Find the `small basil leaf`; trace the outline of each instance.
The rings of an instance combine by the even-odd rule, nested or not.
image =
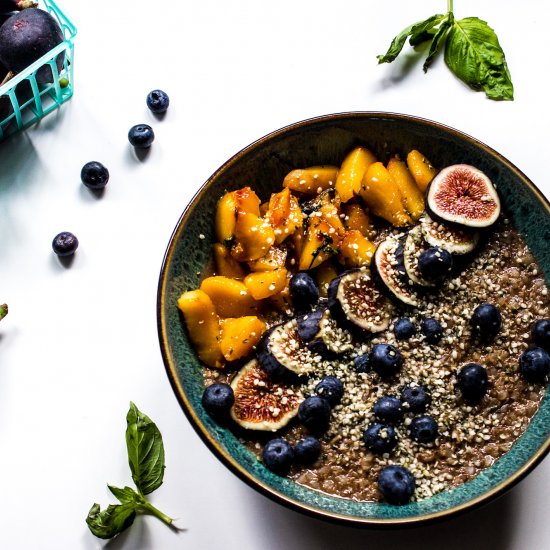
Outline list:
[[[133,479],[139,491],[143,494],[149,494],[162,484],[165,465],[165,457],[161,433],[151,419],[139,411],[135,405],[131,402],[127,417],[126,439],[129,463]]]
[[[411,35],[409,40],[409,44],[414,47],[418,46],[423,43],[432,40],[437,31],[437,30],[433,29],[428,30],[420,32],[416,34]]]
[[[424,72],[427,72],[428,69],[439,50],[440,45],[445,36],[452,24],[450,20],[447,20],[441,24],[441,25],[433,38],[428,55],[424,63],[423,68]]]
[[[122,489],[109,485],[107,486],[111,492],[122,504],[129,503],[138,503],[141,501],[141,497],[131,488],[126,486]]]
[[[461,80],[475,90],[483,90],[490,99],[501,100],[513,100],[513,86],[504,53],[499,43],[496,33],[486,22],[475,17],[470,17],[454,22],[448,34],[445,51],[445,61],[450,70]]]
[[[408,37],[417,36],[423,32],[428,31],[442,21],[447,16],[439,14],[436,14],[423,21],[418,22],[406,28],[394,38],[386,54],[377,56],[379,63],[390,63],[399,55]]]
[[[136,515],[135,505],[128,503],[120,505],[109,505],[105,510],[101,511],[99,504],[94,504],[87,515],[86,522],[91,532],[97,537],[104,539],[109,539],[120,533],[132,525]]]

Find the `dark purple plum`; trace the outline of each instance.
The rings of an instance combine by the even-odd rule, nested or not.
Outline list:
[[[9,18],[0,28],[0,61],[10,70],[17,73],[23,70],[63,41],[63,33],[57,21],[45,11],[33,7],[22,11]],[[37,71],[36,77],[39,84],[44,84],[52,81],[52,70],[48,65]],[[63,68],[64,52],[57,57],[57,67],[59,71]]]

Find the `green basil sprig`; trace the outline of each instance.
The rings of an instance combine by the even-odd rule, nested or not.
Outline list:
[[[129,487],[119,488],[108,485],[109,490],[119,500],[120,504],[110,505],[102,511],[99,505],[95,503],[90,510],[86,519],[89,528],[94,535],[100,538],[107,539],[114,537],[132,525],[137,513],[150,513],[172,527],[174,520],[150,504],[145,496],[162,485],[165,466],[164,448],[161,434],[154,422],[139,410],[134,404],[130,402],[130,408],[127,415],[126,443],[127,447],[129,464],[137,491]]]
[[[4,318],[7,314],[8,312],[8,308],[7,304],[4,304],[0,305],[0,320]]]
[[[459,79],[476,91],[483,90],[488,98],[495,100],[514,100],[514,90],[504,53],[499,43],[496,33],[486,22],[476,17],[469,17],[459,20],[454,19],[453,2],[449,0],[447,15],[437,14],[406,28],[394,38],[386,54],[378,56],[379,63],[390,63],[399,55],[408,37],[410,45],[415,46],[432,41],[423,68],[426,72],[441,47],[445,43],[444,59],[447,66]]]

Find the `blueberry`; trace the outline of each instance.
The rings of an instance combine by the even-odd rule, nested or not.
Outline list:
[[[417,330],[409,318],[400,318],[395,322],[394,327],[394,333],[397,340],[407,340],[413,336]]]
[[[91,189],[101,189],[105,187],[109,180],[109,172],[107,168],[99,162],[93,161],[85,164],[81,171],[81,182],[87,187]]]
[[[160,90],[152,90],[147,96],[147,101],[146,99],[147,106],[153,113],[157,114],[161,114],[167,111],[170,102],[169,97],[164,91]]]
[[[315,392],[320,396],[326,399],[332,407],[340,403],[344,391],[344,387],[341,381],[337,378],[333,376],[326,376],[319,382],[315,388]]]
[[[406,386],[402,392],[401,399],[408,409],[410,411],[414,413],[420,413],[424,412],[431,402],[431,397],[425,386]]]
[[[441,324],[435,318],[427,317],[421,321],[421,330],[429,344],[436,344],[441,340],[443,333],[443,328]]]
[[[324,432],[328,428],[331,411],[330,403],[324,398],[317,396],[309,396],[300,404],[298,412],[298,418],[301,424],[307,428],[310,432],[318,434]]]
[[[482,365],[475,363],[468,363],[461,368],[457,377],[457,385],[462,394],[464,400],[472,404],[476,404],[483,398],[487,391],[488,383],[488,377],[486,369]]]
[[[377,419],[383,422],[395,424],[400,422],[403,418],[404,413],[401,402],[397,397],[388,395],[380,398],[375,402],[373,409],[375,415]]]
[[[294,452],[292,446],[283,438],[277,438],[267,442],[262,452],[262,459],[266,467],[273,472],[279,475],[283,476],[287,475],[294,460]]]
[[[500,312],[494,305],[487,303],[483,303],[475,308],[475,309],[470,320],[470,325],[474,335],[486,340],[494,338],[499,331],[500,330],[502,321]]]
[[[204,392],[202,398],[202,404],[207,413],[214,418],[218,419],[226,417],[234,403],[234,392],[230,385],[223,383],[214,383],[207,387]]]
[[[321,450],[321,446],[319,441],[316,437],[308,436],[297,442],[294,447],[294,454],[296,462],[303,465],[312,465],[319,458]]]
[[[391,377],[401,370],[403,359],[401,354],[397,348],[389,344],[377,344],[373,346],[370,355],[370,362],[373,370],[383,378]]]
[[[423,278],[429,281],[439,281],[449,274],[453,264],[452,256],[448,251],[438,247],[431,247],[420,254],[418,261],[418,268]]]
[[[421,416],[417,416],[413,418],[409,427],[411,437],[416,441],[422,443],[432,443],[439,435],[437,423],[431,415],[423,415]]]
[[[304,314],[296,318],[298,335],[303,342],[307,343],[313,340],[319,332],[321,319],[325,310],[320,307],[319,308]]]
[[[363,439],[365,444],[373,453],[381,455],[382,454],[388,453],[397,445],[397,437],[394,428],[390,425],[386,425],[379,423],[373,423],[368,426],[363,435]]]
[[[353,368],[356,372],[361,373],[366,373],[371,371],[372,367],[370,363],[370,353],[365,353],[365,354],[358,356],[353,359]]]
[[[407,504],[414,493],[415,489],[415,479],[411,472],[405,467],[396,465],[392,465],[384,468],[380,473],[378,479],[378,487],[384,499],[389,503],[398,505]]]
[[[137,148],[146,148],[150,147],[154,140],[155,136],[153,130],[149,125],[145,124],[139,124],[134,126],[129,130],[128,137],[129,141],[131,145]]]
[[[59,256],[64,257],[73,255],[77,249],[79,245],[79,241],[75,235],[69,232],[61,232],[55,236],[52,242],[52,247],[54,252]]]
[[[547,350],[550,350],[550,319],[542,319],[537,321],[534,325],[532,329],[532,337],[535,344]]]
[[[319,291],[314,279],[308,274],[303,272],[299,272],[292,276],[289,285],[289,289],[294,307],[298,313],[305,313],[318,303],[319,299]]]
[[[550,373],[550,356],[548,352],[539,347],[535,347],[529,349],[522,353],[519,360],[520,372],[528,382],[537,383],[541,383],[545,381]]]

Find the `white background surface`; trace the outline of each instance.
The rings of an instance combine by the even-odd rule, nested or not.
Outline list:
[[[264,134],[295,121],[322,114],[352,110],[384,110],[417,115],[443,122],[480,139],[507,157],[549,195],[548,160],[547,28],[550,9],[543,0],[525,2],[456,0],[456,17],[475,15],[489,21],[500,37],[516,88],[515,102],[494,103],[456,81],[439,57],[426,76],[410,53],[393,65],[378,66],[375,55],[384,52],[393,36],[408,24],[446,9],[444,0],[417,2],[401,0],[383,2],[306,0],[166,2],[65,0],[62,4],[79,29],[75,56],[76,94],[68,104],[33,129],[0,145],[0,301],[8,301],[11,313],[0,324],[0,547],[8,549],[96,549],[106,545],[90,534],[84,521],[92,502],[112,503],[105,482],[121,486],[131,481],[124,442],[125,416],[130,399],[155,420],[164,435],[167,463],[164,485],[152,495],[152,502],[189,529],[175,534],[153,517],[138,518],[130,531],[106,546],[112,549],[247,549],[400,548],[541,549],[550,547],[549,497],[550,463],[548,459],[508,495],[480,510],[436,526],[396,532],[369,531],[330,525],[289,511],[263,497],[234,477],[204,446],[183,415],[169,385],[158,346],[155,309],[157,279],[166,244],[182,210],[200,185],[230,156]],[[79,183],[81,165],[95,159],[109,167],[112,176],[103,197],[98,199]],[[126,140],[128,128],[139,122],[151,122],[157,136],[148,158],[137,161]],[[76,233],[81,244],[71,268],[62,267],[50,249],[53,236],[64,229]],[[157,121],[144,106],[147,92],[158,87],[168,91],[172,103],[165,120]]]

